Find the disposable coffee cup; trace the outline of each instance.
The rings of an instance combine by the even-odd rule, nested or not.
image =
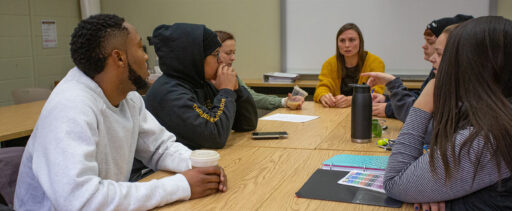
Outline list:
[[[204,167],[217,166],[218,164],[218,160],[220,159],[220,155],[215,151],[211,150],[196,150],[191,153],[190,158],[192,166],[193,167]]]
[[[308,95],[309,94],[298,86],[296,84],[292,92],[292,96],[288,98],[287,103],[287,107],[294,110],[301,104],[303,98],[304,100]]]

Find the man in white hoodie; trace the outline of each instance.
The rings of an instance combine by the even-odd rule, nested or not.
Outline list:
[[[142,48],[141,38],[134,27],[116,15],[99,14],[81,21],[73,32],[71,42],[71,55],[75,65],[54,90],[45,105],[25,150],[19,172],[15,196],[15,210],[146,210],[178,200],[184,200],[202,197],[220,191],[225,192],[227,181],[222,167],[197,168],[191,169],[189,149],[176,141],[176,137],[161,126],[145,108],[142,98],[136,91],[147,87],[144,79],[148,76],[146,64],[147,57]],[[134,156],[154,170],[167,170],[181,173],[168,177],[143,183],[128,183]]]

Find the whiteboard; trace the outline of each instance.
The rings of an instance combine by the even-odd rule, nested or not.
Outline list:
[[[431,68],[431,64],[423,59],[423,51],[421,47],[424,43],[423,34],[427,24],[433,20],[445,17],[452,17],[458,14],[467,14],[475,17],[484,16],[496,13],[495,0],[281,0],[282,14],[282,64],[284,72],[306,74],[319,74],[323,63],[330,57],[336,54],[336,34],[339,28],[346,23],[351,22],[357,24],[362,31],[366,50],[378,56],[385,62],[386,72],[393,74],[418,75],[427,75]]]

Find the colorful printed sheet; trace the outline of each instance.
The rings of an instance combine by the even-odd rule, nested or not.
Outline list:
[[[366,172],[356,171],[350,171],[345,177],[338,181],[339,184],[348,185],[364,188],[373,190],[385,193],[384,189],[383,188],[383,179],[384,175]]]

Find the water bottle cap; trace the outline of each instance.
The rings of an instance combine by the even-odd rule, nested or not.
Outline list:
[[[370,86],[369,86],[365,84],[349,84],[354,88],[353,90],[353,94],[360,93],[364,94],[369,93],[370,93]]]

